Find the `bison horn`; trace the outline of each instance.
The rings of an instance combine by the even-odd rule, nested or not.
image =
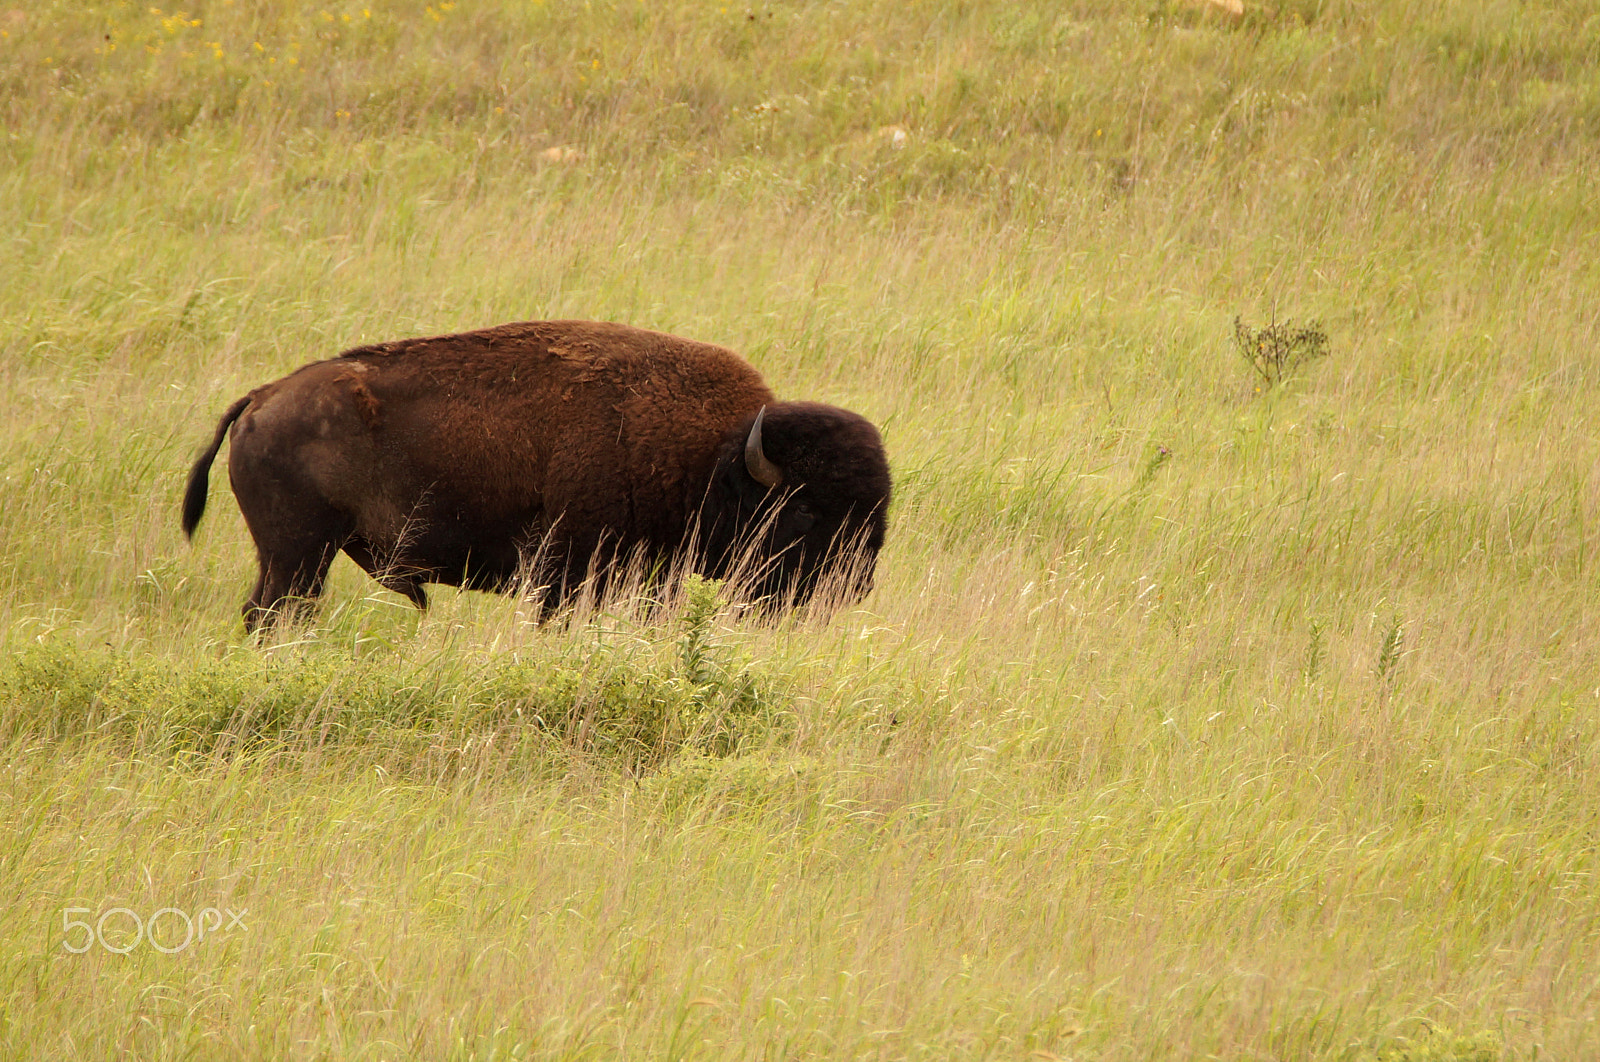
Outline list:
[[[747,437],[744,453],[746,467],[750,474],[757,482],[770,489],[781,483],[783,476],[781,469],[769,460],[764,453],[762,442],[762,428],[765,410],[764,405],[757,415]]]

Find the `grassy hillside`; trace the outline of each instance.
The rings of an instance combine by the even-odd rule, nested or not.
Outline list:
[[[0,852],[0,1046],[19,1058],[1334,1059],[1367,1062],[1585,1058],[1600,1050],[1600,633],[1594,609],[1600,506],[1600,3],[1248,2],[1243,17],[1191,2],[593,3],[315,5],[221,0],[187,8],[81,1],[0,11]],[[425,616],[340,561],[317,624],[254,646],[237,618],[255,560],[222,475],[194,545],[177,528],[186,467],[229,401],[260,382],[360,343],[538,317],[594,317],[672,331],[743,350],[781,393],[855,408],[882,427],[897,483],[877,591],[858,608],[769,630],[741,625],[703,587],[666,612],[604,601],[540,627],[514,599],[442,590]],[[1316,323],[1327,337],[1267,366],[1274,340]],[[184,945],[184,915],[211,935]]]

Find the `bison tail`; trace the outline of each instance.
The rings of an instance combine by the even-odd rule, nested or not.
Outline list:
[[[183,499],[182,514],[182,528],[187,538],[191,538],[204,512],[207,500],[210,468],[232,423],[241,415],[250,402],[250,395],[237,400],[225,412],[217,428],[212,442],[199,456],[191,469]]]

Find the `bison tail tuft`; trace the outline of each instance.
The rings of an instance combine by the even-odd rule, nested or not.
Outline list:
[[[205,510],[209,484],[209,471],[229,428],[250,403],[250,396],[246,396],[233,403],[224,414],[217,428],[212,442],[197,458],[191,470],[183,498],[181,524],[186,538],[191,538]]]

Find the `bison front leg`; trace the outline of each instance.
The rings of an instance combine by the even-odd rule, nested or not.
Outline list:
[[[428,598],[423,585],[425,574],[422,570],[411,567],[396,559],[383,557],[363,538],[357,534],[343,545],[344,552],[384,588],[407,597],[418,609],[428,608]]]

